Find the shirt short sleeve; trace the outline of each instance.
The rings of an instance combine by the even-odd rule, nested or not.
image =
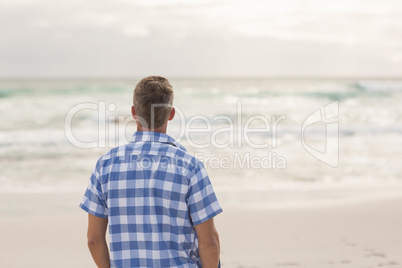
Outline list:
[[[190,179],[189,185],[188,198],[187,200],[190,214],[193,224],[196,225],[200,224],[208,220],[217,215],[223,211],[218,201],[208,176],[205,168],[203,164],[199,161],[196,165],[193,174]]]
[[[106,203],[103,197],[101,185],[99,181],[99,174],[96,168],[90,177],[88,185],[83,198],[79,206],[85,211],[95,216],[103,218],[108,218],[108,212]]]

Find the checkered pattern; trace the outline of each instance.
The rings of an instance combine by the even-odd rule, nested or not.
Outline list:
[[[198,242],[194,226],[204,222],[222,212],[203,164],[187,152],[184,147],[166,134],[154,132],[144,131],[135,133],[131,142],[126,145],[115,148],[100,158],[97,163],[91,177],[80,207],[92,215],[108,219],[111,263],[111,267],[201,267],[198,251]]]

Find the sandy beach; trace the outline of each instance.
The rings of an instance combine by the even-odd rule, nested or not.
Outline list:
[[[333,267],[337,268],[402,267],[402,234],[400,226],[402,226],[402,198],[390,198],[368,199],[346,203],[344,202],[313,206],[254,208],[238,208],[229,205],[224,207],[224,213],[216,217],[216,224],[221,238],[221,258],[223,267],[245,268],[260,267]],[[50,195],[40,194],[23,194],[19,195],[1,195],[2,213],[0,220],[0,267],[95,267],[86,246],[86,213],[75,206],[79,194]],[[21,202],[25,204],[23,215],[4,211],[6,201],[9,205],[13,202]],[[61,210],[53,209],[61,203],[65,203],[65,209]],[[45,204],[40,211],[33,209],[38,203]]]
[[[370,267],[402,267],[402,233],[400,229],[402,225],[402,198],[394,199],[358,202],[350,204],[337,204],[314,207],[270,209],[231,210],[227,209],[217,221],[222,240],[222,260],[226,267],[304,267],[309,268],[332,267],[351,267],[355,268]]]

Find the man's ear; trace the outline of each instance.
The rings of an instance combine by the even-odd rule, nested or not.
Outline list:
[[[173,106],[172,108],[168,119],[169,121],[173,119],[175,115],[175,109]]]
[[[135,108],[133,105],[131,108],[131,113],[134,120],[137,120],[137,115],[135,109]]]

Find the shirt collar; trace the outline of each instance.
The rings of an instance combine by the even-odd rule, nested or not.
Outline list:
[[[183,150],[187,150],[173,138],[170,136],[164,133],[157,132],[151,131],[136,131],[133,135],[131,141],[132,142],[137,142],[141,141],[143,142],[147,141],[154,142],[166,143],[171,144]]]

